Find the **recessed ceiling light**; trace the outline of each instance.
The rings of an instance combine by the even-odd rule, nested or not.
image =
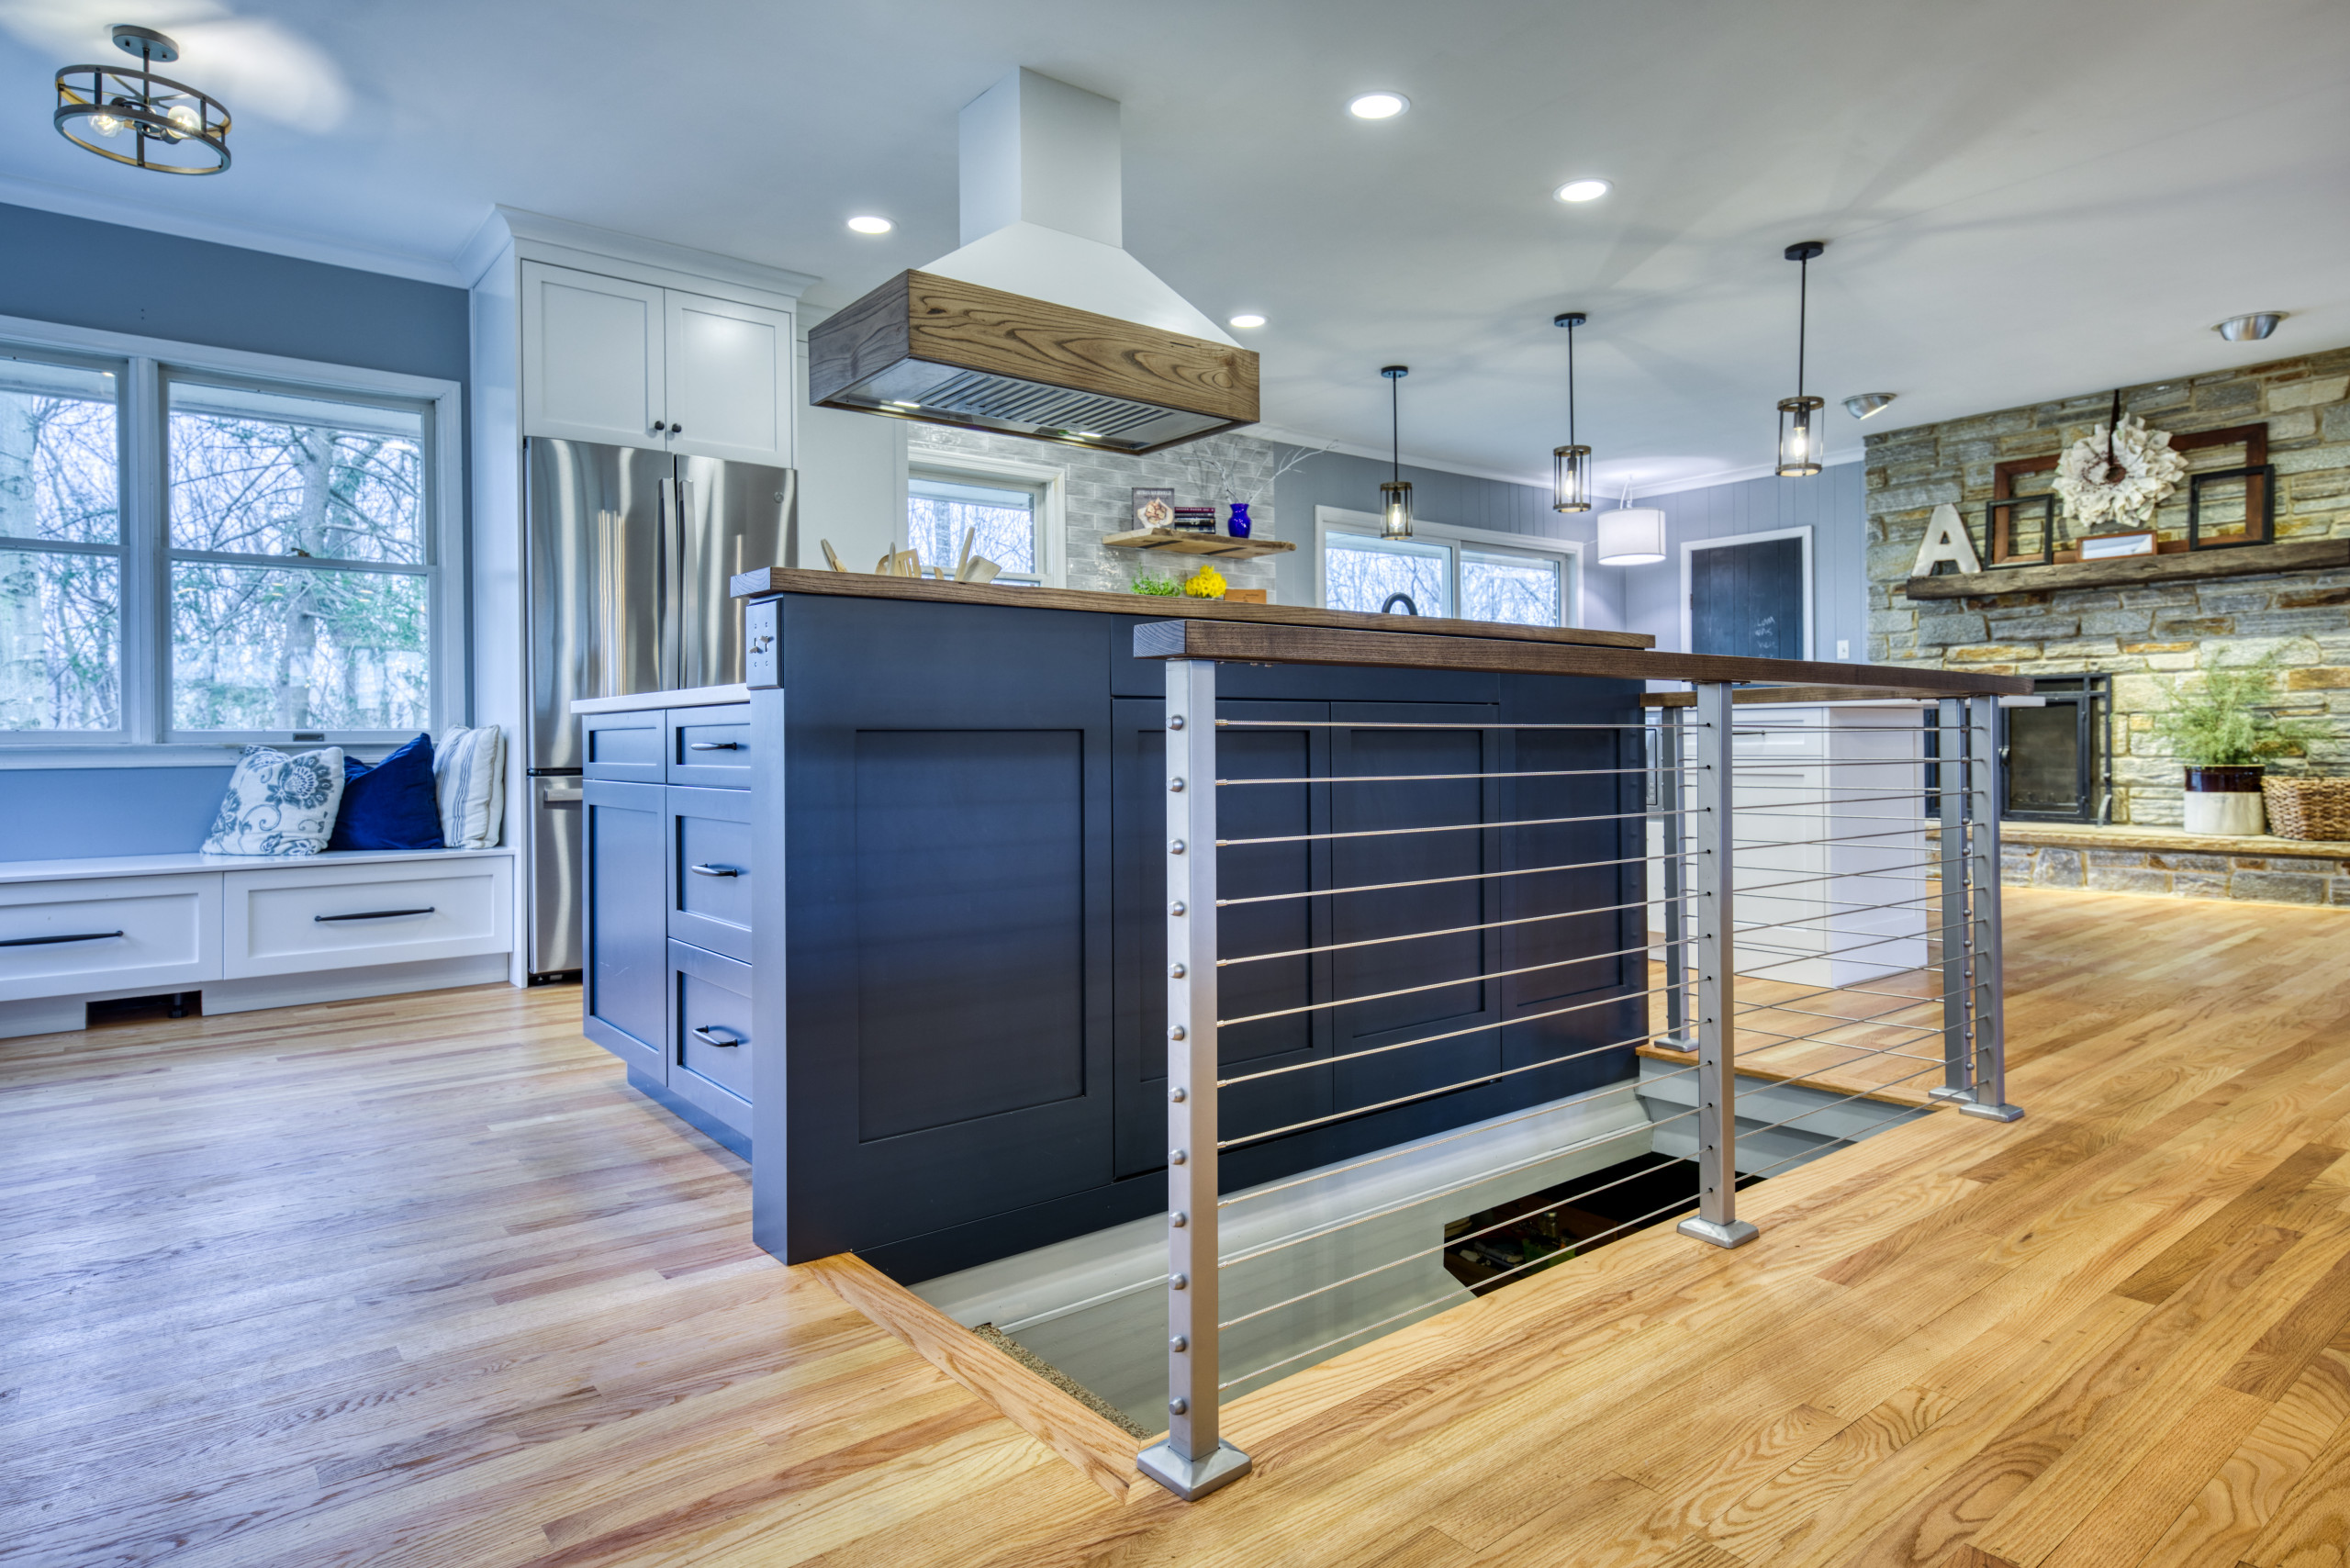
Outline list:
[[[1843,401],[1843,406],[1854,420],[1865,420],[1881,411],[1897,398],[1897,394],[1887,392],[1869,392],[1848,397]]]
[[[861,234],[875,235],[885,234],[892,231],[894,225],[891,220],[882,217],[871,215],[861,215],[849,218],[846,226],[854,231]]]
[[[1607,194],[1612,187],[1609,181],[1595,178],[1583,178],[1571,181],[1559,186],[1553,194],[1555,199],[1567,203],[1580,203],[1594,200]]]
[[[1242,313],[1229,319],[1229,325],[1237,329],[1247,330],[1263,327],[1266,323],[1267,318],[1260,314],[1251,313]]]
[[[1401,94],[1382,91],[1363,94],[1350,100],[1348,106],[1350,114],[1357,118],[1374,120],[1393,118],[1404,112],[1409,106],[1409,100]]]
[[[2266,311],[2234,317],[2215,324],[2211,329],[2228,342],[2265,340],[2273,333],[2287,313],[2279,311]]]

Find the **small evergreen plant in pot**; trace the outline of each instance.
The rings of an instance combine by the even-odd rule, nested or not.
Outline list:
[[[2225,835],[2259,834],[2265,825],[2261,791],[2262,765],[2270,757],[2300,751],[2326,733],[2316,724],[2277,717],[2271,709],[2279,700],[2273,655],[2246,666],[2215,668],[2175,688],[2169,707],[2153,715],[2154,728],[2185,765],[2185,828],[2191,833]]]

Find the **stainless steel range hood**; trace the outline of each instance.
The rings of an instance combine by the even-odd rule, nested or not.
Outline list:
[[[961,112],[961,248],[925,268],[902,274],[810,331],[811,398],[820,405],[1129,453],[1150,451],[1257,421],[1257,355],[1240,347],[1122,248],[1119,106],[1114,102],[1023,68]]]

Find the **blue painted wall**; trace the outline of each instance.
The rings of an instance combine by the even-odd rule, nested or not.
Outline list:
[[[460,289],[0,204],[0,314],[205,345],[469,382],[469,296]],[[208,828],[231,769],[208,767],[0,769],[0,861],[194,851]]]
[[[1852,662],[1866,662],[1864,464],[1855,462],[1830,466],[1812,479],[1785,479],[1768,476],[1640,498],[1637,504],[1665,511],[1670,558],[1656,565],[1626,568],[1595,568],[1592,576],[1608,575],[1619,582],[1626,629],[1651,633],[1660,648],[1681,649],[1681,545],[1685,540],[1718,538],[1807,525],[1812,527],[1814,652],[1818,659],[1833,660],[1839,639],[1850,642]]]

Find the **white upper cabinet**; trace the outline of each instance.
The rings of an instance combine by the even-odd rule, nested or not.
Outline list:
[[[681,454],[778,465],[791,463],[789,393],[793,320],[787,313],[670,289],[666,295],[667,415],[671,449]]]
[[[789,395],[793,322],[789,312],[534,262],[522,263],[522,422],[525,434],[634,446],[787,467],[792,463]]]
[[[661,447],[666,434],[664,294],[661,287],[527,262],[523,265],[523,434],[610,443]]]

